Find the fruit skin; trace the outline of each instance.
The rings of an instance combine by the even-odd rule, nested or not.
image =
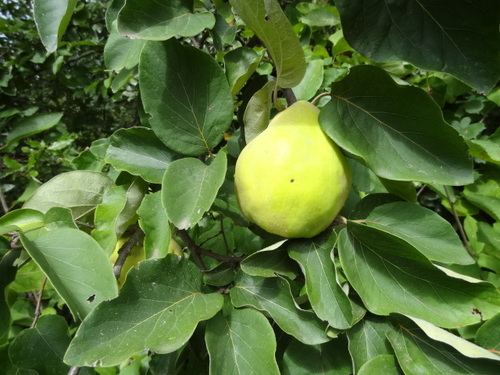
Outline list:
[[[250,221],[271,233],[290,238],[310,238],[325,230],[335,218],[347,199],[351,183],[351,174],[347,162],[339,149],[321,129],[318,121],[319,111],[313,104],[303,101],[298,101],[274,117],[269,126],[243,149],[237,160],[235,172],[235,180],[236,196],[243,215]]]

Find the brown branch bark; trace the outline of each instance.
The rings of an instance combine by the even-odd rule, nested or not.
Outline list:
[[[34,319],[30,327],[30,328],[34,328],[41,314],[42,310],[42,299],[43,291],[45,287],[47,281],[47,277],[45,277],[43,281],[39,291],[36,298],[36,302],[35,314]]]
[[[114,274],[117,279],[120,277],[122,269],[127,257],[130,253],[133,247],[137,246],[137,245],[144,235],[143,231],[137,226],[136,229],[132,235],[123,245],[118,252],[118,257],[114,265],[113,270]]]

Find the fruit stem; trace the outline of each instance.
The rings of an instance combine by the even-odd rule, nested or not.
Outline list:
[[[323,93],[322,93],[316,96],[311,102],[311,104],[316,105],[317,101],[320,101],[318,100],[325,96],[332,96],[331,92],[325,92]]]

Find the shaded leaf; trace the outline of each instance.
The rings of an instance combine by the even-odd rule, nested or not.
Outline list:
[[[290,287],[284,279],[278,278],[266,278],[249,276],[241,272],[237,277],[235,281],[235,286],[231,289],[230,294],[232,302],[235,307],[251,306],[259,310],[268,312],[279,327],[285,332],[295,337],[306,344],[311,345],[327,342],[329,339],[326,333],[326,326],[312,313],[308,311],[300,309],[296,306],[290,292]]]
[[[11,314],[10,307],[7,302],[5,291],[6,287],[15,280],[17,268],[14,264],[21,252],[12,251],[0,257],[0,346],[7,344],[9,340],[9,332],[11,328]]]
[[[36,327],[24,330],[18,334],[9,347],[9,355],[13,364],[20,369],[29,369],[36,370],[39,375],[66,375],[71,367],[63,362],[63,356],[71,340],[68,331],[67,323],[63,317],[56,315],[46,315],[39,318]]]
[[[134,354],[148,349],[159,353],[170,353],[182,347],[190,338],[199,322],[210,318],[221,309],[223,302],[222,294],[215,293],[205,294],[201,292],[202,274],[191,261],[169,254],[164,258],[147,260],[140,263],[139,269],[131,269],[117,299],[101,303],[81,324],[65,356],[65,362],[73,366],[90,366],[97,363],[105,367],[117,365]],[[119,315],[120,321],[114,317]]]
[[[273,329],[267,318],[261,313],[252,309],[246,308],[239,310],[233,310],[229,316],[218,314],[208,321],[205,336],[207,347],[210,357],[210,374],[280,374],[275,356],[276,348],[276,340]]]
[[[31,197],[24,203],[23,208],[30,208],[40,211],[44,213],[52,207],[65,207],[71,209],[75,219],[79,218],[92,211],[102,200],[104,194],[114,183],[107,175],[96,172],[86,171],[73,171],[71,172],[61,173],[39,187]]]
[[[34,19],[40,38],[48,53],[56,51],[59,41],[63,35],[70,21],[77,2],[76,0],[34,0]]]
[[[329,237],[318,237],[311,240],[298,240],[290,242],[288,246],[288,252],[291,258],[297,261],[303,271],[306,281],[305,286],[309,301],[314,311],[319,318],[328,322],[331,327],[339,329],[347,329],[353,324],[353,308],[348,297],[340,285],[338,281],[335,265],[331,257],[336,238],[336,234]]]
[[[390,375],[404,375],[396,360],[395,356],[391,354],[383,354],[372,358],[367,362],[363,365],[357,373],[359,375],[369,375],[377,373],[381,374]]]
[[[119,34],[116,26],[116,22],[113,22],[109,35],[104,48],[104,59],[106,67],[111,70],[118,71],[125,69],[130,69],[138,65],[142,49],[145,44],[145,40],[128,38]]]
[[[251,97],[245,109],[243,117],[244,127],[244,137],[247,144],[259,134],[267,128],[270,118],[270,113],[272,106],[271,96],[275,87],[275,81],[269,81]]]
[[[241,269],[246,273],[253,276],[271,277],[275,277],[278,275],[284,275],[291,279],[296,278],[296,272],[299,271],[293,261],[291,261],[285,249],[279,247],[287,240],[282,240],[277,243],[256,252],[245,258],[241,263]]]
[[[498,28],[498,3],[486,0],[471,2],[464,0],[441,0],[438,6],[434,1],[416,1],[407,0],[391,3],[382,1],[352,0],[342,0],[335,3],[340,13],[345,37],[351,46],[367,57],[376,61],[405,60],[424,69],[442,71],[452,74],[470,84],[480,91],[488,92],[495,86],[500,75],[500,60],[498,50],[500,43]]]
[[[18,141],[23,138],[42,132],[49,129],[58,124],[64,113],[46,113],[31,116],[23,119],[16,124],[9,132],[5,140],[5,144],[2,148],[10,145]]]
[[[298,38],[277,0],[255,0],[251,2],[244,0],[229,0],[232,6],[248,27],[254,31],[259,38],[263,41],[273,60],[277,71],[277,79],[279,87],[293,87],[300,83],[304,75],[306,68],[304,54]]]
[[[94,239],[84,232],[69,228],[60,228],[44,233],[33,239],[21,233],[20,236],[23,246],[31,257],[45,273],[55,289],[67,304],[75,319],[83,319],[99,302],[116,297],[118,293],[117,283],[113,273],[111,263],[102,249]]]
[[[234,96],[240,91],[251,76],[255,71],[262,57],[262,56],[249,47],[240,47],[230,51],[224,55],[224,61],[226,69],[226,73],[231,89],[231,94]]]
[[[190,46],[182,46],[175,38],[162,43],[154,42],[146,43],[141,56],[139,71],[139,77],[141,89],[141,96],[145,111],[151,116],[150,121],[152,128],[160,140],[173,150],[186,155],[200,155],[208,152],[223,139],[223,133],[229,128],[233,115],[233,103],[229,85],[223,70],[211,56],[202,51]]]
[[[160,258],[165,256],[168,251],[171,238],[171,232],[167,215],[161,204],[161,193],[159,190],[158,192],[147,194],[144,198],[137,212],[139,216],[139,224],[145,235],[144,244],[145,253],[147,259],[152,258]]]
[[[339,240],[339,254],[343,269],[349,282],[359,294],[368,310],[375,314],[386,315],[395,312],[406,314],[423,319],[438,326],[450,328],[471,324],[490,318],[497,312],[500,305],[500,295],[493,285],[483,282],[470,282],[448,276],[434,265],[418,251],[405,241],[379,230],[349,221],[348,229],[341,232]]]
[[[500,355],[500,313],[490,319],[481,326],[478,330],[475,337],[477,344],[489,351]]]
[[[178,0],[174,2],[166,2],[162,3],[152,0],[127,0],[118,15],[118,29],[121,35],[127,36],[134,39],[163,40],[169,39],[176,35],[185,37],[194,36],[200,33],[206,28],[211,29],[215,23],[215,19],[212,13],[193,13],[194,4],[194,0]]]
[[[198,159],[192,158],[186,158],[175,161],[170,164],[165,173],[162,185],[162,202],[167,211],[167,215],[174,225],[180,229],[188,229],[197,223],[210,208],[215,199],[218,191],[224,181],[227,165],[227,157],[224,151],[220,151],[217,155],[212,163],[208,166]]]
[[[368,166],[379,176],[389,179],[409,181],[418,181],[451,185],[462,185],[472,182],[472,165],[469,159],[467,145],[455,130],[444,122],[440,108],[423,90],[414,87],[398,86],[386,72],[379,68],[367,65],[353,67],[347,77],[341,81],[332,84],[332,99],[321,111],[319,120],[323,129],[339,146],[354,154],[363,158]]]

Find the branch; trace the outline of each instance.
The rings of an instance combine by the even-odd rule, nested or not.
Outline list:
[[[2,207],[3,210],[6,215],[9,211],[9,208],[6,201],[5,196],[1,188],[1,184],[0,187],[0,200]]]
[[[45,277],[43,281],[40,289],[37,296],[37,300],[34,319],[30,327],[30,328],[34,328],[42,311],[42,299],[43,291],[45,287],[47,281],[47,277]]]
[[[444,186],[444,188],[447,198],[450,203],[451,210],[456,222],[463,244],[471,257],[475,258],[474,252],[472,250],[462,224],[458,216],[458,214],[456,210],[454,202],[453,202],[449,193],[448,188],[447,186]]]
[[[285,88],[282,90],[283,96],[286,100],[289,107],[290,106],[297,101],[296,97],[292,89],[288,88]]]
[[[118,257],[114,265],[113,270],[116,280],[120,277],[123,266],[129,254],[133,247],[137,245],[144,235],[143,231],[138,227],[137,227],[135,231],[132,235],[123,245],[118,252]]]

